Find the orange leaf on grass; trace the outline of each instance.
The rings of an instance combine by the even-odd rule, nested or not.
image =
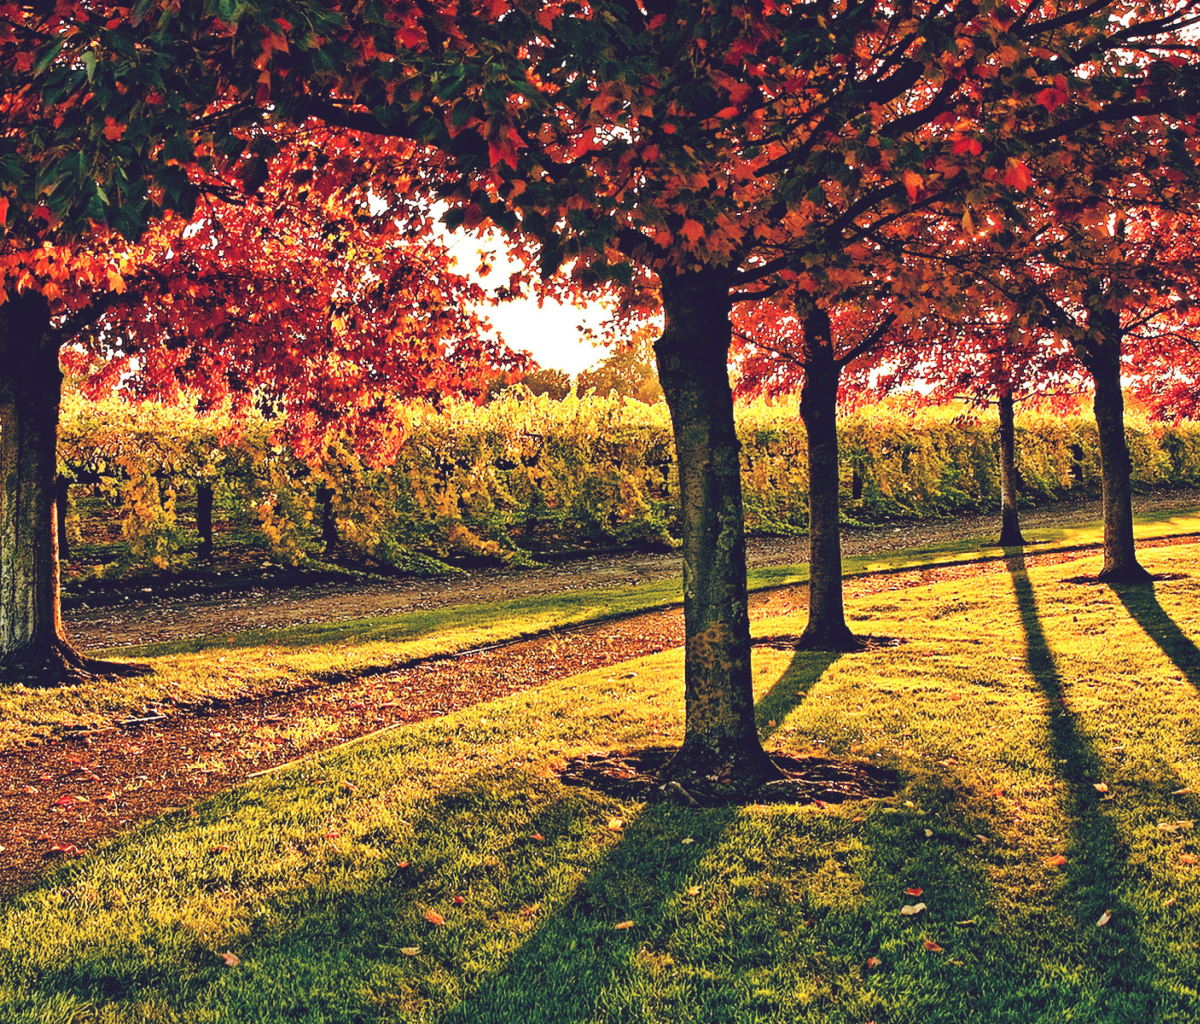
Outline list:
[[[1051,857],[1047,862],[1048,866],[1053,867],[1061,867],[1067,863],[1067,859],[1063,854],[1059,854]]]
[[[631,920],[627,920],[618,923],[614,926],[615,930],[627,930],[631,928],[635,925],[635,921]]]
[[[942,947],[932,940],[925,940],[923,945],[928,952],[940,953],[944,951],[943,947]]]
[[[905,893],[912,896],[917,897],[922,895],[923,890],[919,887],[911,887],[905,889]]]
[[[426,911],[425,916],[426,920],[432,924],[438,926],[443,925],[445,921],[444,917],[435,910],[431,908]]]
[[[240,961],[238,957],[233,953],[229,951],[225,951],[219,955],[227,967],[235,967],[239,965]]]

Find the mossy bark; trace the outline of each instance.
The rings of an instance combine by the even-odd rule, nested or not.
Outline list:
[[[750,791],[781,774],[760,746],[754,713],[739,442],[736,435],[727,364],[731,335],[728,283],[722,272],[710,271],[661,276],[665,327],[655,346],[659,376],[670,409],[679,470],[685,622],[685,737],[679,753],[663,768],[663,779],[717,791]]]
[[[96,661],[79,656],[65,638],[61,614],[56,493],[57,472],[56,445],[62,377],[58,361],[58,344],[51,334],[49,307],[39,294],[14,295],[0,307],[0,563],[0,683],[53,686],[80,681],[92,675],[146,671],[141,668]]]
[[[798,646],[807,649],[846,651],[856,649],[860,644],[847,625],[844,614],[839,495],[840,482],[837,425],[837,397],[841,368],[834,355],[830,321],[827,311],[814,307],[805,316],[804,378],[800,399],[800,415],[806,429],[809,481],[809,617]]]
[[[1011,393],[1000,395],[998,404],[999,414],[999,461],[1001,492],[1001,532],[998,543],[1002,547],[1021,547],[1026,543],[1021,533],[1019,524],[1018,495],[1019,479],[1017,471],[1014,400]]]

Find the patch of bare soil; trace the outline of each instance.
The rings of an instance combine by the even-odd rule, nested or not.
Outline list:
[[[681,612],[670,610],[582,627],[521,642],[398,666],[351,680],[309,682],[284,690],[198,705],[156,705],[105,727],[57,735],[44,744],[0,752],[0,895],[27,888],[57,859],[78,856],[138,822],[178,809],[295,759],[386,728],[396,728],[571,675],[678,646],[684,641]],[[563,572],[522,574],[519,582],[496,574],[430,593],[421,585],[318,589],[310,593],[249,595],[200,607],[176,599],[72,617],[72,635],[95,647],[306,621],[346,618],[423,606],[510,597],[522,587],[564,590],[586,586],[621,585],[679,570],[676,556],[628,556],[624,559],[590,559]],[[869,576],[847,581],[847,596],[876,593],[943,580],[1008,570],[1004,561]],[[751,617],[757,620],[806,608],[806,588],[797,586],[753,596]],[[813,793],[837,791],[837,779],[824,779],[810,763],[789,799],[826,799]],[[752,545],[754,564],[796,562],[799,549],[790,541],[769,549],[761,539]],[[1067,561],[1088,551],[1024,556],[1025,566]],[[930,536],[914,526],[893,539],[894,548],[928,542]],[[321,730],[301,733],[292,725],[301,721],[323,723]],[[978,527],[970,525],[939,537],[978,534]],[[1095,518],[1085,505],[1071,519]]]
[[[863,761],[840,760],[772,751],[771,758],[785,777],[767,783],[751,793],[738,795],[738,802],[745,804],[793,803],[815,803],[819,805],[895,795],[899,774]],[[661,784],[658,774],[678,748],[652,747],[629,752],[597,752],[570,759],[559,775],[566,784],[587,786],[620,798],[648,801],[676,801],[692,807],[717,802],[713,795],[685,789],[677,783]]]

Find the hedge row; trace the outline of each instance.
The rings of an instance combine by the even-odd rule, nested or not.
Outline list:
[[[557,548],[670,543],[677,526],[678,489],[666,406],[592,397],[557,400],[515,392],[486,405],[452,404],[444,411],[410,409],[395,464],[373,468],[336,440],[313,459],[301,460],[273,440],[272,424],[258,418],[233,424],[225,414],[199,416],[178,408],[68,399],[63,406],[59,464],[72,497],[67,536],[109,540],[109,573],[185,566],[203,552],[196,517],[210,500],[223,540],[265,545],[279,562],[302,564],[336,541],[347,552],[403,569],[433,568],[442,559],[469,556],[520,558]],[[994,508],[999,504],[995,418],[967,418],[944,408],[908,413],[879,406],[847,416],[841,427],[843,506],[848,520],[865,521]],[[807,521],[805,437],[793,403],[754,403],[739,408],[748,530],[762,534],[804,531]],[[1034,413],[1018,417],[1019,466],[1026,504],[1099,489],[1096,431],[1090,416],[1057,417]],[[1133,457],[1135,485],[1142,488],[1200,482],[1200,426],[1155,424],[1132,418],[1127,430]]]

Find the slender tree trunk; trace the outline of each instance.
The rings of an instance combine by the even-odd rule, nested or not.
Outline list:
[[[197,554],[200,561],[210,561],[213,555],[213,523],[212,519],[213,505],[213,487],[210,481],[198,481],[196,487],[196,526],[200,539],[200,543]]]
[[[127,667],[82,658],[66,641],[61,616],[57,523],[55,514],[57,429],[62,378],[58,363],[58,346],[51,336],[48,304],[39,294],[13,296],[0,307],[0,569],[0,681],[35,686],[50,686],[79,681],[95,673],[116,673]]]
[[[67,519],[69,507],[70,479],[64,475],[60,474],[56,476],[55,499],[56,523],[58,550],[60,563],[70,557],[69,539],[67,531]]]
[[[1001,504],[1002,525],[998,545],[1005,547],[1024,546],[1025,542],[1020,530],[1018,507],[1018,479],[1016,455],[1014,400],[1010,392],[999,396],[999,420]]]
[[[684,589],[686,726],[682,748],[663,770],[664,778],[712,790],[749,791],[780,774],[760,746],[754,715],[740,463],[727,365],[731,334],[728,283],[720,272],[708,271],[676,275],[662,274],[665,331],[655,345],[659,374],[671,415],[679,469]]]
[[[316,495],[317,501],[321,508],[321,526],[324,557],[330,557],[335,553],[340,541],[333,504],[334,492],[332,488],[322,486],[317,489]]]
[[[1106,309],[1093,318],[1091,335],[1086,349],[1087,367],[1092,373],[1095,387],[1094,410],[1098,431],[1101,468],[1104,535],[1104,565],[1098,578],[1112,582],[1138,582],[1149,578],[1149,574],[1137,561],[1133,530],[1131,473],[1132,467],[1125,433],[1123,396],[1121,388],[1121,331],[1118,314]]]
[[[799,644],[801,648],[844,651],[857,649],[860,645],[844,620],[839,494],[840,483],[837,426],[837,394],[841,368],[834,355],[828,311],[815,307],[806,313],[804,375],[800,399],[800,415],[805,427],[807,439],[809,482],[809,537],[810,543],[809,618]]]

